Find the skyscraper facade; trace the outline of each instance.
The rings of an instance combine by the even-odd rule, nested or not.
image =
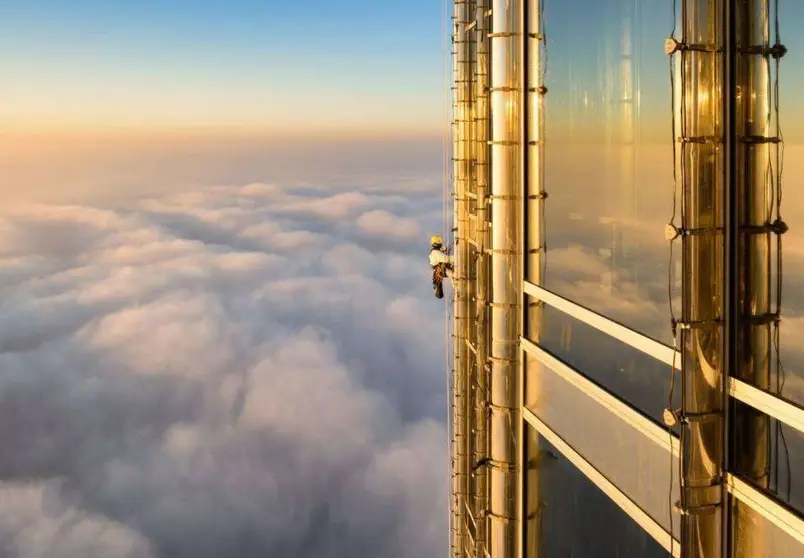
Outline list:
[[[804,555],[804,348],[804,232],[797,232],[804,214],[804,137],[798,130],[804,111],[799,84],[804,66],[804,38],[797,37],[798,22],[804,26],[804,6],[793,0],[455,0],[453,15],[453,172],[455,250],[451,537],[451,555],[496,558],[676,556],[701,558],[796,557]]]

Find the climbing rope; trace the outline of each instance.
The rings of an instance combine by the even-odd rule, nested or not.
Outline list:
[[[767,115],[768,123],[775,119],[776,138],[775,149],[775,168],[772,157],[768,157],[771,199],[768,209],[768,223],[784,224],[781,214],[782,190],[782,179],[784,164],[784,138],[780,121],[780,89],[779,85],[780,61],[786,50],[782,45],[780,34],[779,5],[778,0],[774,0],[774,50],[776,54],[772,56],[774,60],[775,72],[772,86],[768,79],[768,93],[773,102],[772,115],[770,107]],[[776,360],[776,395],[782,397],[785,381],[785,370],[781,359],[779,326],[781,317],[783,276],[782,253],[782,235],[783,227],[777,227],[775,231],[776,237],[776,290],[775,311],[777,318],[773,323],[773,344]],[[790,498],[792,479],[789,451],[782,422],[775,420],[775,486],[778,495],[779,490],[779,442],[781,441],[786,463],[787,498],[788,502]],[[766,56],[769,74],[771,70],[770,57]]]
[[[676,139],[675,61],[672,54],[669,58],[669,71],[671,111],[672,174],[673,178],[672,203],[672,212],[669,227],[676,229],[678,186],[678,157]],[[671,318],[673,342],[673,354],[672,365],[670,369],[670,384],[668,392],[667,410],[672,414],[676,379],[676,357],[678,353],[678,344],[677,331],[675,327],[676,319],[673,304],[673,249],[675,237],[669,241],[668,274],[668,282],[667,289],[669,310]],[[673,558],[675,541],[674,531],[673,514],[674,507],[672,497],[675,479],[673,474],[674,458],[672,450],[674,440],[672,416],[665,416],[665,422],[667,427],[671,451],[670,450],[668,502],[668,511],[670,542],[669,557]],[[677,29],[677,0],[672,1],[672,29],[670,37],[675,42]],[[683,73],[683,57],[681,63]],[[679,479],[682,474],[679,469]],[[681,459],[679,455],[679,468]]]

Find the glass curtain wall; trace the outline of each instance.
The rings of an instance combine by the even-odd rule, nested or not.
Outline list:
[[[548,194],[542,214],[545,246],[537,274],[531,269],[524,279],[671,349],[671,307],[678,312],[682,281],[680,243],[671,259],[665,228],[680,203],[681,168],[674,177],[673,112],[678,116],[679,56],[667,57],[662,43],[674,31],[680,37],[683,0],[571,0],[540,3],[547,47],[545,70],[544,187]],[[804,2],[793,0],[737,0],[717,7],[733,6],[744,23],[736,57],[736,133],[739,138],[733,183],[742,235],[738,245],[741,279],[740,306],[732,315],[742,340],[731,376],[799,409],[804,406],[804,221],[804,74],[801,70],[804,57]],[[648,441],[599,400],[579,392],[567,374],[576,373],[633,408],[661,429],[665,408],[679,409],[680,375],[668,364],[552,305],[542,302],[537,340],[542,357],[527,354],[525,406],[674,538],[679,539],[679,517],[671,508],[678,499],[678,461],[667,448]],[[620,556],[666,556],[664,549],[531,427],[527,427],[540,464],[528,494],[538,494],[538,502],[528,502],[528,509],[538,509],[539,541],[527,541],[527,556],[602,558]],[[727,469],[798,521],[804,518],[804,434],[732,398],[729,410],[732,435]],[[729,553],[734,557],[765,556],[785,558],[804,555],[804,532],[797,535],[747,502],[744,495],[731,495],[725,505],[731,519]],[[788,53],[777,62],[769,48],[784,43]],[[783,235],[775,233],[781,221],[790,227]],[[749,147],[759,136],[767,139]]]
[[[547,2],[544,19],[548,43],[545,186],[549,194],[545,211],[546,249],[542,286],[557,294],[660,341],[671,342],[668,281],[679,282],[677,270],[671,270],[664,230],[673,209],[673,173],[669,63],[660,43],[673,29],[673,3],[660,0],[575,0],[571,2]],[[541,345],[658,421],[667,399],[671,368],[560,312],[545,309]]]

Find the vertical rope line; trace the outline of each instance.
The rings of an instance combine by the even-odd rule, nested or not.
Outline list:
[[[672,174],[673,178],[671,226],[676,228],[678,177],[677,167],[678,161],[676,129],[675,58],[672,54],[669,58],[669,71],[671,111]],[[668,275],[668,305],[671,318],[671,325],[673,340],[673,354],[672,365],[670,369],[670,384],[668,392],[667,408],[672,414],[675,389],[676,359],[678,351],[676,320],[673,305],[673,249],[675,238],[669,240]],[[668,512],[670,540],[669,557],[673,558],[675,547],[675,542],[673,518],[673,507],[672,496],[674,484],[672,443],[673,445],[673,428],[668,416],[667,424],[670,446],[669,465]],[[671,37],[675,40],[677,29],[677,0],[672,1],[672,26]]]
[[[545,188],[547,160],[546,121],[547,117],[546,108],[546,98],[544,92],[538,95],[539,111],[539,121],[538,125],[540,146],[539,183],[543,192]],[[542,44],[540,51],[540,75],[539,87],[546,87],[547,82],[549,58],[548,46],[549,42],[546,31],[547,7],[547,0],[539,0],[539,27],[538,32],[541,38]],[[541,250],[540,265],[540,271],[543,285],[547,278],[547,263],[546,214],[546,200],[543,196],[539,203],[539,234],[540,244],[537,248]]]
[[[784,164],[784,151],[785,147],[780,118],[780,56],[775,56],[775,72],[773,90],[773,106],[776,128],[776,136],[778,140],[775,152],[776,170],[775,179],[775,222],[780,225],[783,221],[781,214],[783,168]],[[777,394],[781,398],[785,383],[785,370],[781,359],[779,322],[781,318],[782,305],[783,269],[782,234],[777,229],[776,236],[776,257],[777,261],[776,294],[776,309],[777,317],[774,323],[773,339],[776,359],[776,372]],[[791,492],[792,478],[789,451],[784,431],[784,427],[777,419],[776,424],[777,433],[782,442],[786,463],[787,490],[786,497],[789,502]],[[778,48],[781,44],[779,9],[779,0],[774,0],[774,46]],[[778,493],[779,487],[779,475],[777,471],[776,488]],[[777,442],[777,469],[778,471],[778,440]]]
[[[697,149],[693,144],[682,143],[680,152],[681,198],[680,202],[681,228],[685,230],[690,226],[687,213],[687,201],[689,184],[687,178],[687,158],[684,151]],[[680,93],[679,106],[681,118],[681,125],[680,136],[685,139],[688,129],[688,117],[686,99],[686,85],[685,72],[687,64],[688,52],[683,50],[679,52],[680,62]],[[682,508],[686,508],[686,499],[683,484],[683,475],[686,453],[686,430],[680,421],[679,426],[679,448],[678,471],[679,496]],[[680,372],[681,406],[680,414],[682,418],[685,413],[686,380],[684,359],[682,354],[679,368]],[[682,2],[681,12],[682,28],[682,43],[687,43],[689,38],[684,24],[690,20],[686,2]],[[682,304],[681,308],[682,320],[690,320],[684,301],[687,297],[684,291],[685,286],[682,281]],[[682,276],[686,277],[686,265],[684,259],[684,238],[681,238],[681,256]],[[686,338],[685,332],[680,332],[677,345],[684,346]],[[680,528],[680,538],[683,545],[684,535],[684,524],[682,520]],[[694,36],[691,40],[697,40]]]
[[[773,155],[778,149],[774,150],[772,143],[765,143],[762,148],[766,150],[767,162],[764,177],[767,200],[765,226],[771,225],[774,219],[774,210],[776,206],[776,192],[778,187],[775,174],[776,168]],[[769,476],[768,487],[774,486],[774,491],[778,493],[780,480],[779,440],[781,432],[781,426],[778,420],[773,419],[773,435],[768,437],[767,448],[769,467]],[[762,62],[768,77],[764,93],[768,99],[765,123],[768,135],[773,127],[774,101],[773,103],[774,87],[771,77],[772,73],[771,54],[766,52],[762,57]],[[771,10],[771,0],[765,0],[763,8],[765,19],[762,23],[763,32],[770,27]],[[770,327],[771,343],[775,348],[778,329],[778,320],[774,320]],[[766,273],[769,279],[773,274],[773,267],[772,258],[768,255]],[[766,248],[770,254],[772,250],[772,241],[769,233],[766,243]],[[763,41],[762,47],[770,47],[771,37]],[[781,308],[777,297],[775,308],[776,313]],[[776,379],[778,392],[779,379],[777,358],[777,364]],[[770,354],[768,360],[768,370],[772,367]],[[778,296],[778,281],[776,292]]]

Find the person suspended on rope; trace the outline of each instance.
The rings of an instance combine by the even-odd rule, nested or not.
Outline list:
[[[444,246],[442,238],[437,235],[430,237],[430,245],[429,262],[433,272],[433,287],[436,298],[443,298],[443,279],[446,278],[451,280],[453,276],[454,257],[449,254],[448,248]]]

